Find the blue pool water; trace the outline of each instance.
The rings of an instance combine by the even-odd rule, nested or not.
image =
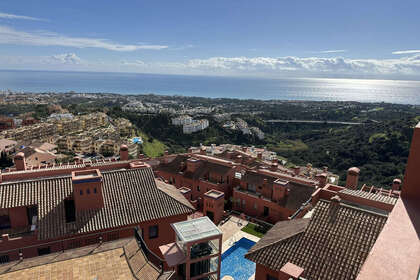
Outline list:
[[[133,143],[138,144],[136,143],[142,144],[142,142],[141,138],[137,137],[134,137],[133,139]]]
[[[247,252],[247,251],[256,243],[246,238],[242,238],[236,242],[234,246],[231,247],[222,254],[221,269],[221,278],[227,275],[231,276],[236,280],[248,280],[250,276],[255,273],[255,263],[248,260],[244,256]]]

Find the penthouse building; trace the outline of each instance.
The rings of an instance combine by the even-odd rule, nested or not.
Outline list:
[[[128,148],[122,145],[120,153],[121,161],[111,160],[93,161],[62,165],[46,165],[28,168],[24,158],[19,155],[15,158],[16,169],[0,173],[0,231],[2,238],[0,242],[0,262],[5,263],[13,260],[24,259],[92,244],[124,238],[133,237],[133,228],[138,228],[142,233],[142,238],[153,253],[160,255],[159,246],[175,240],[175,234],[170,224],[186,220],[188,215],[194,211],[194,207],[174,187],[155,180],[152,169],[146,164],[137,160],[128,160]]]

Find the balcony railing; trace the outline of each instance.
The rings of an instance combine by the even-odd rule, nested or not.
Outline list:
[[[165,261],[158,256],[149,249],[142,237],[142,232],[140,228],[136,228],[135,231],[135,237],[147,260],[157,268],[160,272],[161,275],[165,272],[164,269],[164,263]]]
[[[9,238],[16,238],[28,236],[32,235],[34,232],[34,231],[31,225],[30,225],[22,227],[4,229],[0,230],[0,236],[7,234],[9,235]]]

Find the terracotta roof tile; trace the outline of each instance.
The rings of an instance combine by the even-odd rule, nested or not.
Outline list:
[[[355,196],[367,199],[376,201],[393,205],[395,205],[398,199],[395,197],[393,197],[378,193],[371,193],[366,191],[360,190],[344,189],[339,192],[340,193],[347,194],[353,196]]]
[[[75,223],[65,223],[64,199],[71,196],[73,189],[71,177],[67,176],[0,184],[0,208],[8,208],[21,206],[38,205],[38,235],[39,239],[57,238],[65,235],[82,233],[130,225],[169,216],[192,213],[192,209],[161,190],[157,187],[151,168],[123,170],[103,172],[103,185],[104,207],[100,209],[78,212]]]
[[[355,279],[368,254],[387,220],[387,216],[342,204],[338,208],[330,207],[330,202],[320,200],[316,206],[310,221],[304,230],[293,221],[283,222],[273,228],[281,232],[275,241],[275,234],[267,233],[267,240],[261,239],[264,244],[257,244],[246,254],[246,258],[275,270],[279,271],[288,261],[303,268],[305,279]],[[280,229],[284,225],[286,229]]]

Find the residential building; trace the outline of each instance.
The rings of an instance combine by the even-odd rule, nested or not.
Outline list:
[[[204,203],[207,191],[214,190],[223,193],[227,206],[233,210],[264,221],[271,223],[286,219],[298,210],[302,204],[308,201],[317,187],[323,187],[326,183],[326,176],[321,176],[317,179],[311,179],[301,176],[291,175],[287,173],[280,172],[276,169],[268,169],[250,165],[239,156],[232,159],[223,159],[209,155],[190,153],[191,154],[167,155],[160,159],[160,164],[154,168],[156,176],[161,178],[188,193],[187,197],[199,210],[206,212]]]
[[[16,149],[17,143],[17,142],[12,140],[6,139],[0,139],[0,153],[4,152],[9,155],[14,153]]]
[[[50,152],[38,149],[39,148],[33,148],[28,146],[19,151],[22,153],[25,159],[27,166],[36,166],[55,163],[56,157],[56,155]]]
[[[171,118],[173,119],[171,120],[173,125],[188,125],[192,123],[193,121],[192,117],[191,117],[187,115],[183,115],[175,118]]]
[[[22,152],[15,157],[15,167],[0,174],[0,233],[2,237],[0,244],[0,261],[6,262],[70,249],[92,244],[100,241],[104,242],[133,236],[133,229],[137,227],[142,230],[145,243],[151,251],[160,256],[159,246],[175,241],[175,234],[170,224],[186,220],[188,215],[194,211],[194,207],[174,187],[167,185],[163,188],[156,182],[151,168],[137,159],[128,161],[128,150],[126,146],[121,146],[119,162],[114,159],[97,161],[87,161],[79,160],[73,164],[53,164],[29,167]]]
[[[74,118],[74,115],[70,113],[55,113],[51,114],[48,118],[50,120],[63,120],[67,119],[70,120]]]
[[[194,120],[192,123],[183,125],[183,133],[185,134],[189,134],[206,129],[209,125],[209,121],[206,119],[202,119],[200,120]]]
[[[15,128],[15,123],[13,118],[4,117],[0,117],[0,131],[4,130],[9,129]]]
[[[265,132],[260,131],[262,130],[257,127],[250,127],[252,133],[256,135],[259,140],[263,140],[265,136],[264,133]]]
[[[418,203],[420,196],[418,166],[420,162],[420,123],[415,128],[406,169],[404,184],[401,190],[401,180],[395,179],[391,189],[371,187],[365,185],[358,189],[358,179],[359,171],[356,167],[349,169],[345,187],[329,184],[322,188],[318,188],[312,195],[311,200],[294,214],[291,220],[278,222],[266,235],[249,250],[245,257],[256,263],[255,280],[280,279],[356,279],[360,280],[371,279],[417,279],[419,272],[420,258],[420,244],[418,234],[420,227],[420,208]]]

